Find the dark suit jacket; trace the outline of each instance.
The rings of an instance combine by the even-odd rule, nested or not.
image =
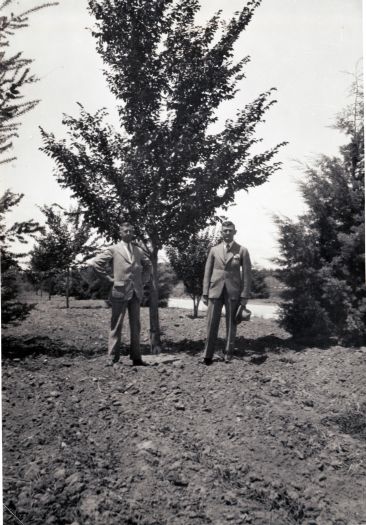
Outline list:
[[[234,242],[225,259],[225,244],[221,243],[210,250],[206,264],[203,285],[203,294],[212,299],[220,297],[225,286],[230,298],[234,300],[241,298],[249,299],[251,280],[251,263],[248,251],[246,248]]]
[[[108,262],[112,262],[113,268],[113,281],[112,297],[124,300],[129,300],[135,291],[137,297],[141,300],[143,296],[143,284],[149,280],[151,267],[150,261],[142,250],[137,245],[132,245],[133,251],[132,258],[129,254],[124,242],[121,242],[110,247],[89,262],[99,276],[104,277],[108,275],[105,266]]]

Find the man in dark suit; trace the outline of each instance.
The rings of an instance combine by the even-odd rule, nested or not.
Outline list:
[[[233,352],[236,334],[236,327],[235,316],[239,305],[246,306],[250,294],[251,276],[251,263],[248,250],[234,241],[234,236],[236,232],[235,225],[229,221],[222,223],[222,234],[223,242],[211,248],[206,263],[203,286],[203,303],[208,305],[207,322],[207,337],[202,362],[208,366],[212,363],[220,321],[222,308],[225,303],[226,317],[226,345],[224,356],[226,362],[231,361]]]
[[[113,285],[111,293],[111,302],[112,306],[111,325],[108,342],[108,360],[107,364],[111,366],[119,360],[120,354],[121,335],[124,317],[128,308],[131,338],[130,345],[130,356],[135,366],[147,366],[141,357],[140,344],[140,305],[143,295],[143,284],[149,280],[151,268],[150,261],[142,250],[132,242],[135,238],[134,227],[128,223],[123,223],[120,228],[121,242],[110,247],[90,261],[89,263],[100,277],[107,279]],[[105,267],[111,261],[113,266],[113,278],[108,274]]]

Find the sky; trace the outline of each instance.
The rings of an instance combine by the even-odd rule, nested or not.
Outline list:
[[[346,137],[332,127],[337,113],[353,101],[349,93],[353,73],[362,70],[362,0],[263,0],[253,19],[235,46],[235,61],[249,54],[252,60],[245,69],[246,77],[239,84],[239,91],[234,100],[224,104],[218,111],[218,127],[260,93],[276,86],[276,104],[266,113],[266,122],[259,127],[257,136],[263,139],[263,151],[285,140],[289,144],[282,148],[276,159],[282,162],[282,168],[263,185],[237,195],[236,205],[227,212],[227,217],[235,222],[237,230],[236,240],[248,248],[254,263],[264,267],[273,266],[272,259],[278,256],[277,232],[273,219],[274,214],[294,219],[306,209],[297,187],[298,181],[304,177],[304,165],[313,163],[320,154],[337,155],[339,146],[347,141]],[[0,166],[2,190],[7,188],[26,194],[20,204],[9,216],[10,222],[32,218],[41,222],[43,217],[37,206],[56,202],[65,207],[70,205],[70,193],[59,186],[53,174],[55,163],[39,150],[41,143],[39,126],[61,138],[66,134],[61,122],[63,114],[78,115],[78,101],[91,113],[104,106],[109,109],[111,123],[117,126],[118,122],[114,98],[110,92],[103,74],[103,64],[95,49],[95,42],[90,32],[93,22],[86,9],[87,0],[60,0],[59,4],[31,15],[29,28],[19,31],[12,40],[12,50],[24,50],[24,56],[34,59],[31,70],[40,78],[39,82],[27,88],[27,98],[41,99],[36,108],[23,117],[19,137],[14,144],[14,154],[18,157],[14,162]],[[202,0],[197,22],[202,24],[217,10],[221,9],[226,20],[245,5],[244,0]],[[22,0],[12,2],[12,11],[17,12],[38,4],[33,0]]]

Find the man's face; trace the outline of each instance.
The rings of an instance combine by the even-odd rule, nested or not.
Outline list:
[[[226,243],[230,243],[233,241],[236,231],[234,227],[232,226],[223,226],[222,229],[222,236],[225,242]]]
[[[135,238],[135,232],[133,226],[129,225],[122,225],[120,229],[120,234],[121,238],[124,242],[128,243],[132,242]]]

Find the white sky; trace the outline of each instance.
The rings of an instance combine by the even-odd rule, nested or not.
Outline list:
[[[263,0],[252,21],[235,46],[236,60],[249,54],[252,60],[246,68],[246,76],[235,99],[221,108],[218,114],[222,121],[231,116],[247,102],[272,86],[278,89],[276,96],[278,103],[267,113],[266,122],[259,130],[264,150],[284,140],[289,142],[276,159],[283,162],[283,168],[262,186],[238,195],[235,206],[228,213],[229,218],[235,222],[238,230],[237,240],[248,248],[254,261],[263,266],[270,266],[270,259],[277,255],[276,237],[277,233],[272,218],[274,213],[294,218],[305,209],[295,181],[303,176],[298,163],[310,162],[319,154],[337,155],[339,146],[347,140],[337,131],[330,128],[337,113],[352,100],[348,96],[353,73],[362,56],[362,0]],[[103,65],[95,50],[95,41],[87,29],[93,22],[86,10],[86,0],[60,0],[59,6],[46,9],[31,16],[30,27],[19,32],[14,39],[14,49],[24,50],[24,56],[35,59],[31,70],[40,77],[40,82],[28,88],[29,98],[41,99],[40,105],[23,117],[23,124],[13,152],[18,158],[15,162],[0,167],[2,174],[2,190],[9,187],[14,191],[26,193],[23,201],[11,215],[11,220],[42,219],[42,215],[36,206],[57,202],[66,207],[70,204],[69,192],[59,187],[53,175],[54,162],[37,149],[41,146],[39,125],[61,138],[65,130],[61,123],[62,113],[78,115],[77,100],[91,112],[106,106],[111,112],[111,122],[117,124],[115,104],[102,73]],[[219,8],[227,19],[246,3],[242,0],[203,0],[198,22],[203,22]],[[23,0],[12,4],[12,11],[16,12],[38,4],[33,0]]]

